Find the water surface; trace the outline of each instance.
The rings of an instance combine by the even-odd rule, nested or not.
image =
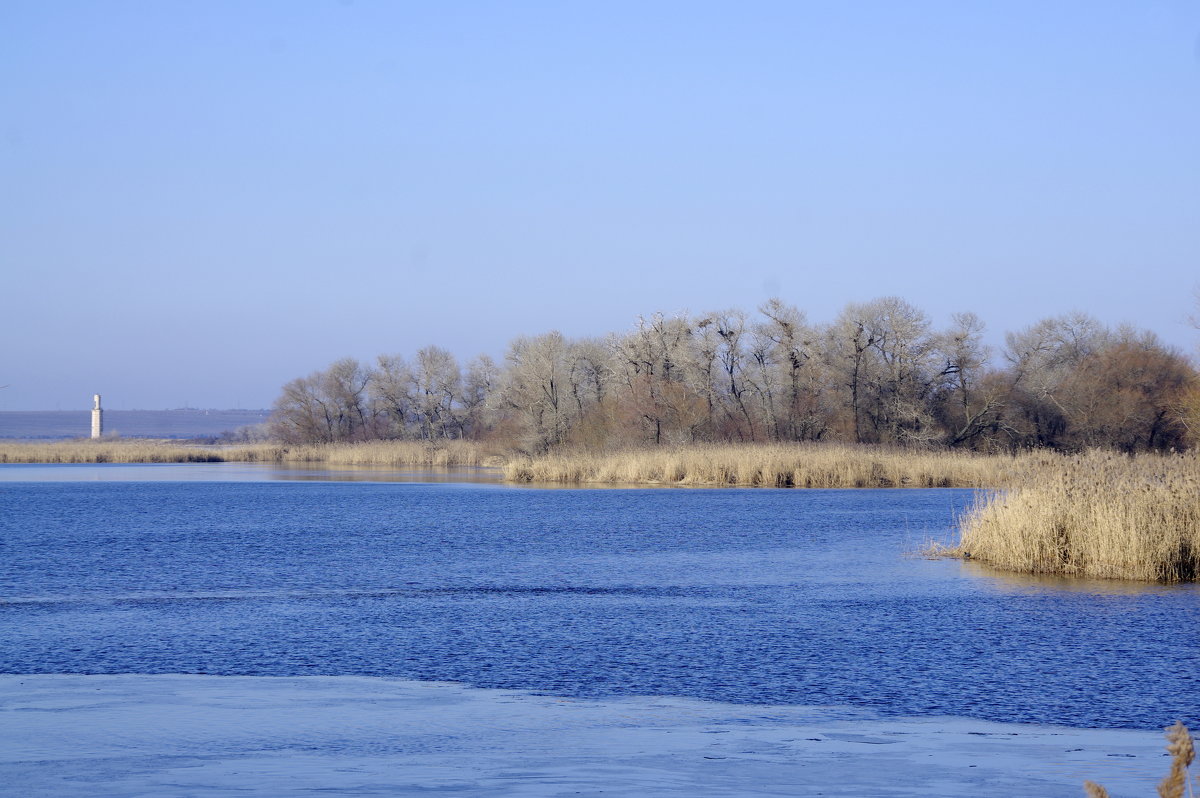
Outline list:
[[[1013,578],[954,561],[911,556],[928,537],[943,537],[972,494],[961,490],[533,489],[483,483],[278,480],[209,465],[152,467],[180,478],[145,480],[136,467],[0,466],[0,673],[193,673],[251,675],[382,675],[529,690],[569,696],[676,695],[739,703],[849,705],[906,715],[962,715],[996,720],[1101,727],[1152,728],[1200,716],[1197,588]],[[110,475],[99,481],[83,479],[89,468]]]

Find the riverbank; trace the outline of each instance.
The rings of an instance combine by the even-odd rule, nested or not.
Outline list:
[[[434,445],[412,441],[394,441],[301,445],[262,443],[230,445],[197,445],[162,439],[142,439],[136,440],[102,439],[53,442],[0,441],[0,463],[201,463],[224,462],[399,466],[467,466],[498,465],[503,462],[489,450],[475,443],[463,441],[444,441]]]
[[[393,441],[300,445],[261,443],[219,446],[186,444],[168,440],[131,440],[109,439],[54,442],[0,442],[0,463],[138,463],[213,462],[324,463],[334,465],[411,466],[503,466],[505,479],[514,482],[573,484],[663,484],[768,487],[833,488],[922,487],[1004,487],[1022,474],[1063,459],[1053,452],[1024,453],[1019,455],[985,455],[955,451],[902,450],[868,446],[799,444],[695,445],[600,452],[570,451],[527,457],[469,441],[445,441],[434,444],[412,441]]]
[[[1097,730],[989,722],[947,717],[889,718],[858,709],[724,704],[670,697],[582,700],[448,684],[361,677],[226,677],[179,675],[0,675],[0,779],[12,794],[67,797],[100,795],[297,796],[323,791],[345,794],[424,795],[434,791],[461,796],[657,795],[752,796],[804,795],[951,798],[967,795],[1081,796],[1085,779],[1101,782],[1115,795],[1151,795],[1168,766],[1160,730]]]
[[[510,481],[544,483],[577,483],[672,484],[763,487],[838,488],[949,487],[1002,487],[1009,484],[1020,474],[1053,462],[1061,456],[1047,451],[1014,455],[987,455],[951,450],[909,450],[860,445],[816,444],[701,444],[681,447],[663,447],[607,452],[570,451],[514,459],[505,466],[505,476]]]

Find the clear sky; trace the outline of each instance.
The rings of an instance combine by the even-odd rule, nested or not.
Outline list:
[[[1180,0],[945,2],[638,2],[122,1],[5,0],[0,5],[0,308],[0,409],[86,409],[97,390],[112,408],[269,407],[282,383],[348,355],[366,359],[439,343],[465,359],[482,352],[501,358],[511,337],[557,329],[572,337],[627,329],[639,314],[755,306],[776,293],[821,323],[847,303],[898,294],[944,324],[954,311],[973,310],[986,320],[994,339],[1046,316],[1082,309],[1110,324],[1133,322],[1188,350],[1200,337],[1182,323],[1200,276],[1200,3]]]

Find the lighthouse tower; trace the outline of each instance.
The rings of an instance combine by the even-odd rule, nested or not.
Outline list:
[[[91,416],[91,439],[98,439],[102,437],[103,431],[103,412],[101,406],[101,398],[100,394],[94,394],[94,406]]]

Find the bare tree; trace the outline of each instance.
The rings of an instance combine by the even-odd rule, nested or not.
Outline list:
[[[334,416],[320,388],[319,374],[315,372],[307,377],[293,379],[284,385],[280,396],[276,399],[268,425],[272,437],[288,443],[331,442],[335,436]]]
[[[1064,400],[1062,388],[1066,380],[1087,358],[1107,345],[1111,335],[1097,320],[1083,313],[1074,313],[1042,320],[1022,330],[1006,335],[1005,358],[1009,362],[1010,386],[1013,413],[1009,414],[1008,421],[1021,436],[1023,445],[1052,447],[1064,445],[1071,412]]]
[[[1002,421],[1002,413],[1006,405],[1007,391],[1002,381],[990,377],[987,368],[991,350],[983,343],[984,323],[973,312],[953,314],[951,328],[936,338],[935,349],[942,363],[941,374],[942,382],[935,399],[945,431],[945,442],[951,446],[973,445],[989,432],[1010,431]]]
[[[411,370],[405,358],[399,355],[380,355],[372,375],[370,388],[371,400],[380,423],[379,436],[387,438],[406,438],[410,436],[410,425],[414,424],[416,416],[415,400],[412,394],[413,378]]]
[[[725,436],[746,441],[756,440],[756,430],[753,417],[747,404],[749,385],[746,379],[746,340],[749,326],[746,314],[737,308],[708,314],[698,323],[715,333],[715,352],[717,371],[720,379],[718,397],[724,412],[720,422]]]
[[[698,411],[699,402],[687,382],[689,366],[692,360],[691,345],[692,331],[685,316],[671,316],[657,313],[648,318],[639,318],[634,332],[612,341],[616,379],[622,390],[620,400],[628,411],[644,426],[648,440],[657,444],[695,439],[697,429],[707,421],[707,409]]]
[[[571,342],[566,353],[568,369],[568,378],[572,400],[575,406],[577,415],[580,419],[601,403],[612,386],[614,379],[613,353],[610,345],[601,339],[589,338]]]
[[[566,362],[567,343],[561,333],[553,331],[536,337],[519,337],[511,343],[506,358],[508,365],[502,379],[498,397],[503,406],[516,414],[521,430],[522,446],[533,451],[543,451],[564,441],[569,430],[570,400],[568,385],[569,366]]]
[[[770,390],[770,396],[764,396],[764,412],[771,414],[772,437],[789,440],[816,440],[823,436],[829,424],[822,409],[823,386],[815,331],[808,326],[804,314],[793,306],[787,305],[777,298],[772,298],[758,309],[765,319],[754,327],[753,359],[759,367],[759,382],[772,388],[758,388],[760,396]]]
[[[272,434],[285,441],[295,443],[363,440],[371,435],[373,418],[367,399],[367,387],[371,374],[352,358],[344,358],[333,363],[327,369],[287,383],[274,405],[271,423]]]
[[[417,351],[411,371],[415,409],[422,439],[451,438],[458,428],[454,411],[461,385],[461,374],[456,360],[450,352],[437,346],[427,346]]]
[[[828,366],[837,377],[840,386],[847,394],[853,439],[859,444],[870,440],[864,420],[864,406],[868,404],[869,388],[877,370],[875,345],[878,333],[871,320],[872,316],[869,306],[851,303],[847,305],[836,319],[826,330],[826,342],[824,351]]]
[[[488,411],[490,400],[498,384],[500,371],[492,358],[486,355],[480,355],[472,360],[468,365],[463,385],[459,411],[457,415],[460,437],[479,437],[489,425],[490,421]]]
[[[929,409],[929,397],[935,380],[932,372],[934,350],[927,317],[919,309],[896,297],[885,297],[861,304],[849,303],[829,329],[827,358],[849,400],[854,440],[858,442],[929,443],[937,435]]]
[[[418,437],[428,440],[489,436],[538,452],[565,444],[602,447],[632,443],[844,439],[867,443],[966,446],[977,448],[1114,446],[1128,451],[1181,447],[1200,438],[1200,380],[1189,360],[1140,330],[1110,330],[1082,312],[1049,318],[1006,336],[1003,370],[990,367],[982,320],[970,313],[956,314],[948,330],[934,333],[924,312],[895,296],[848,304],[831,324],[813,329],[800,311],[776,298],[764,302],[754,320],[737,308],[698,316],[653,314],[624,334],[568,342],[559,332],[513,340],[502,368],[484,356],[471,362],[464,374],[450,351],[429,345],[407,360],[399,355],[381,356],[371,370],[349,357],[285,385],[275,406],[271,429],[287,441],[355,441],[373,438]]]
[[[1186,445],[1187,429],[1176,411],[1197,375],[1182,354],[1162,345],[1154,334],[1125,329],[1117,331],[1111,343],[1085,357],[1064,381],[1061,388],[1062,401],[1068,412],[1069,423],[1068,440],[1076,447],[1112,447],[1128,452],[1181,448]]]

